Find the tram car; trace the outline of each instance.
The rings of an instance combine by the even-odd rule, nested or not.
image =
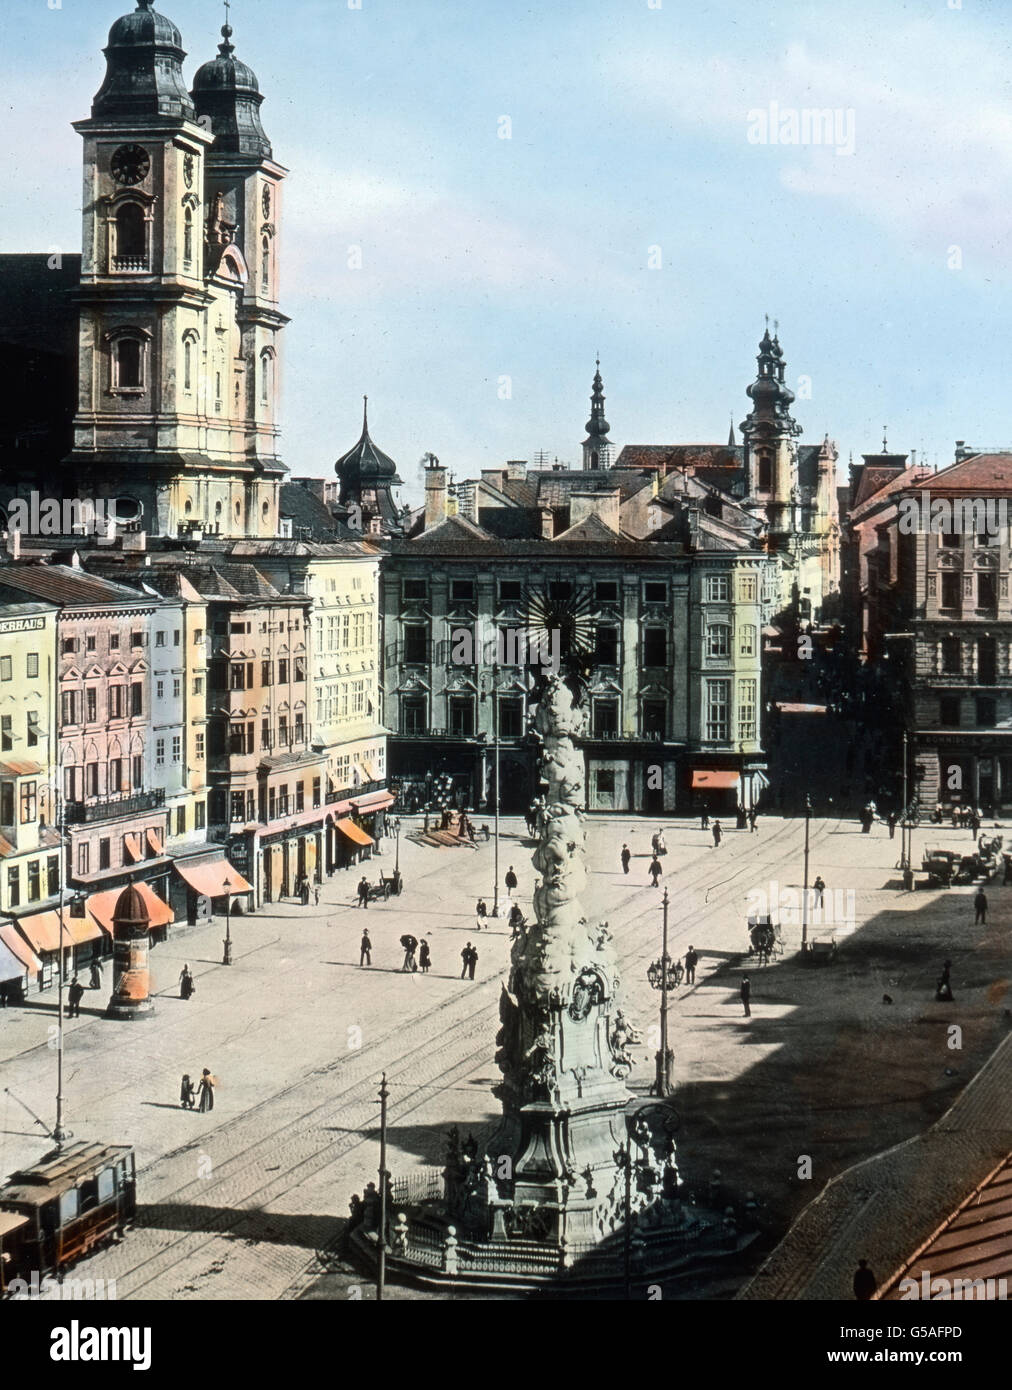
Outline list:
[[[34,1271],[40,1277],[57,1276],[98,1247],[120,1239],[131,1224],[136,1212],[135,1154],[131,1146],[77,1142],[48,1155],[37,1164],[14,1173],[0,1189],[0,1296],[8,1296],[11,1280],[29,1280]]]

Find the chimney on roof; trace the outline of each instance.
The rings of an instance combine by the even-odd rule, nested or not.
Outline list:
[[[437,457],[428,453],[425,474],[425,507],[424,530],[429,530],[437,526],[447,518],[447,473],[445,468],[441,466]]]
[[[506,464],[506,473],[509,480],[514,481],[522,481],[526,479],[527,467],[527,460],[508,460]]]
[[[490,468],[481,470],[481,481],[501,491],[509,475],[509,464],[504,468]]]
[[[589,516],[596,516],[615,533],[619,532],[620,491],[618,487],[607,491],[575,488],[570,492],[570,526],[574,526]]]
[[[552,539],[554,535],[554,519],[552,510],[546,506],[539,509],[540,527],[540,535],[541,539]]]

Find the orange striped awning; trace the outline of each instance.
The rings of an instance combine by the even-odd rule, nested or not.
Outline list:
[[[17,925],[36,953],[58,951],[60,939],[60,914],[53,909],[20,917]],[[64,913],[64,947],[72,946],[73,940],[69,931],[69,916]]]
[[[350,819],[343,819],[336,822],[336,828],[357,845],[364,846],[370,846],[376,842]]]
[[[148,827],[145,833],[146,841],[148,846],[156,856],[163,854],[163,847],[159,831]]]
[[[194,865],[178,862],[173,866],[183,879],[198,893],[211,898],[244,893],[252,891],[252,886],[227,860],[221,859],[214,862]]]
[[[738,772],[722,770],[694,770],[692,776],[692,789],[699,789],[726,790],[735,788],[741,779]]]
[[[127,834],[124,838],[124,843],[126,851],[133,862],[139,862],[142,857],[140,834]]]

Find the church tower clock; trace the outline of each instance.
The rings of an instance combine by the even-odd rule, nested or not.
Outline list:
[[[278,531],[278,493],[285,469],[278,455],[278,336],[287,320],[278,307],[277,238],[282,167],[275,163],[258,114],[262,99],[253,71],[235,59],[228,26],[217,57],[198,71],[192,93],[185,86],[180,31],[147,0],[139,0],[136,11],[115,21],[105,50],[107,72],[88,119],[74,124],[84,141],[84,208],[79,343],[79,396],[66,489],[81,496],[125,498],[122,514],[140,504],[144,529],[165,537],[201,531],[231,536],[274,537]]]

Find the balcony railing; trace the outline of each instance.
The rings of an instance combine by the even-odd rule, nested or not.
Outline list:
[[[150,267],[148,257],[122,256],[113,256],[113,267],[117,271],[147,272]]]
[[[331,805],[341,801],[352,800],[367,795],[372,792],[386,790],[386,779],[380,779],[361,783],[355,787],[330,791],[325,794],[325,804]]]
[[[165,789],[153,789],[149,791],[126,794],[113,794],[105,797],[98,803],[68,802],[64,806],[65,821],[70,824],[92,823],[121,816],[149,811],[164,806]]]

